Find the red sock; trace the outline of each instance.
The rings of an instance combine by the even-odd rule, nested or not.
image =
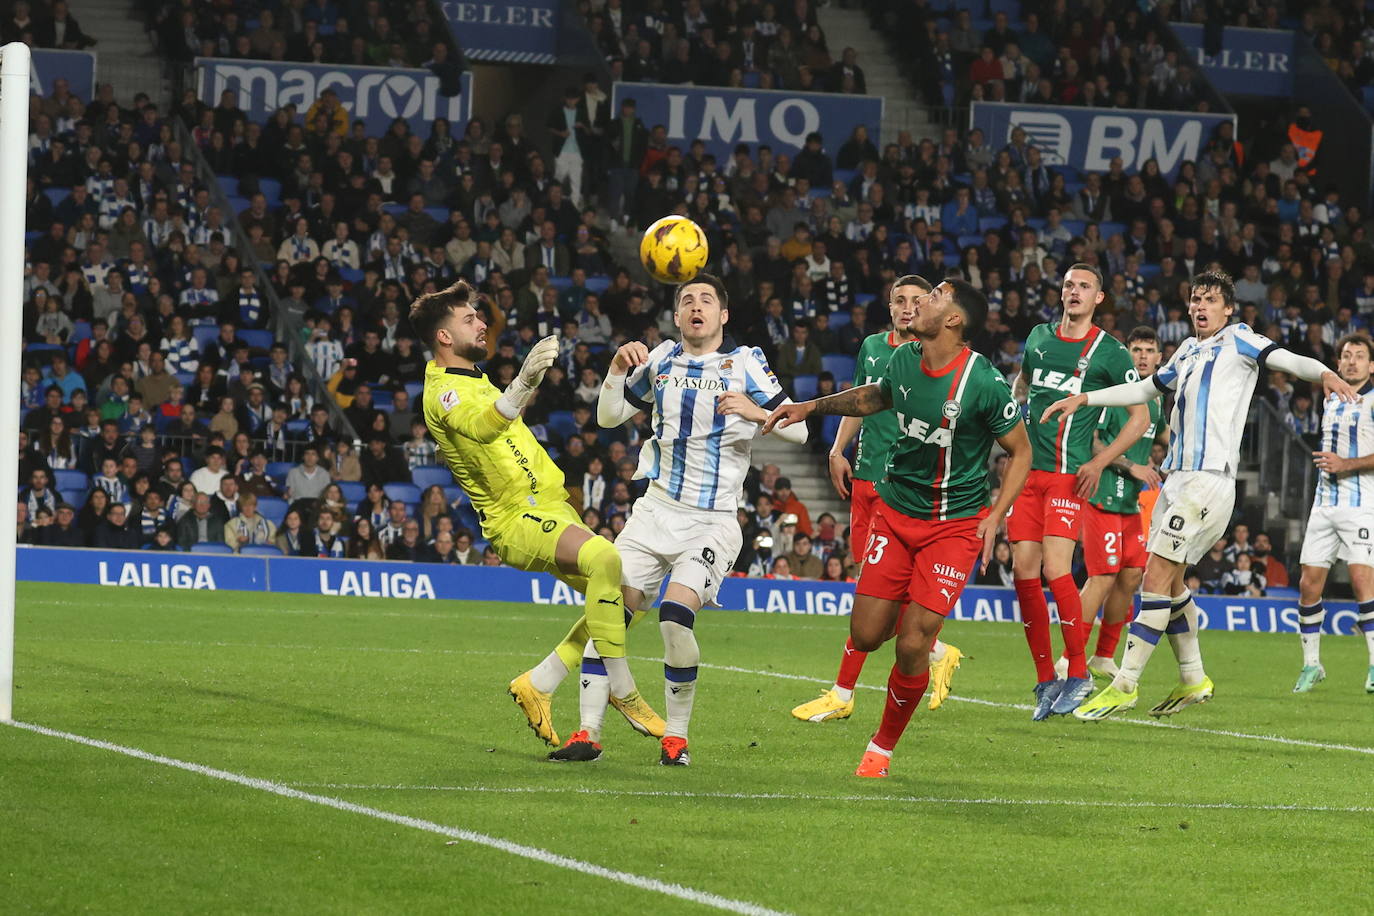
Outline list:
[[[1099,631],[1098,640],[1094,654],[1103,658],[1113,658],[1118,645],[1121,633],[1125,625],[1125,621],[1110,623],[1104,621]]]
[[[1080,627],[1085,654],[1088,646],[1091,641],[1091,637],[1096,621],[1096,616],[1090,618],[1085,618],[1081,620]]]
[[[1051,656],[1052,651],[1048,604],[1038,579],[1015,579],[1014,583],[1027,642],[1036,668],[1037,680],[1041,682],[1055,679],[1054,662]]]
[[[1085,650],[1085,637],[1083,624],[1081,599],[1076,585],[1071,575],[1064,575],[1049,582],[1049,587],[1057,603],[1065,646],[1065,655],[1068,660],[1068,677],[1087,677]]]
[[[857,650],[854,646],[852,639],[847,639],[836,679],[836,686],[847,689],[853,690],[867,658],[867,653]]]
[[[888,694],[879,728],[872,740],[878,747],[890,751],[896,746],[920,702],[929,683],[929,671],[911,677],[903,674],[893,665],[888,682]]]

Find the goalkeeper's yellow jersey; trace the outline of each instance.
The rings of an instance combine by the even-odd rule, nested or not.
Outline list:
[[[438,450],[489,529],[505,514],[518,514],[532,506],[567,502],[564,475],[521,419],[507,420],[493,405],[501,393],[478,369],[442,368],[432,361],[427,364],[422,399],[422,414]]]

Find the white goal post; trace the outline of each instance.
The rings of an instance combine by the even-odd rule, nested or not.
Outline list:
[[[30,84],[31,56],[28,46],[16,41],[0,48],[0,439],[0,485],[17,487],[24,268],[24,245],[28,146],[27,135]],[[17,556],[16,551],[17,500],[1,499],[0,504],[0,722],[13,721],[14,648]]]

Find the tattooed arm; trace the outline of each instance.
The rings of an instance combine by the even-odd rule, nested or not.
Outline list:
[[[763,425],[763,433],[768,433],[776,426],[786,427],[799,422],[803,422],[812,415],[868,416],[890,408],[892,403],[879,384],[869,384],[817,399],[795,404],[784,404],[775,409]]]

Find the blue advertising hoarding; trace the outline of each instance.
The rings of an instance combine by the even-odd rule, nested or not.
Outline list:
[[[239,106],[252,121],[265,122],[282,106],[295,104],[300,122],[325,89],[334,89],[352,120],[363,120],[370,135],[382,135],[397,116],[406,120],[413,132],[428,137],[433,120],[442,117],[450,120],[454,137],[461,137],[471,114],[471,75],[463,73],[460,94],[448,98],[439,93],[440,79],[427,70],[419,70],[247,61],[200,57],[196,61],[200,101],[216,106],[224,89],[236,91]]]
[[[1184,161],[1198,161],[1219,124],[1236,119],[1233,114],[1185,113],[1148,110],[1103,109],[983,102],[972,103],[969,126],[981,129],[988,144],[996,150],[1006,145],[1015,127],[1022,127],[1032,144],[1039,148],[1047,166],[1070,166],[1080,171],[1106,172],[1113,158],[1120,157],[1127,173],[1135,173],[1148,159],[1156,159],[1163,174],[1171,181]]]
[[[91,101],[94,94],[96,75],[96,56],[93,52],[66,50],[32,49],[31,58],[32,62],[30,80],[32,95],[45,96],[52,94],[54,80],[67,79],[69,91],[85,102]]]
[[[669,144],[686,149],[694,139],[701,139],[723,169],[737,144],[770,145],[775,153],[793,155],[803,147],[807,133],[820,130],[825,137],[825,149],[833,154],[858,124],[866,125],[871,140],[881,148],[879,140],[884,101],[881,97],[817,93],[698,87],[645,83],[618,82],[613,85],[611,112],[617,114],[623,99],[634,99],[637,113],[646,126],[665,125]]]
[[[474,60],[508,63],[554,64],[557,60],[561,0],[514,0],[507,2],[492,0],[440,0],[439,6],[456,43],[467,57]]]
[[[1171,27],[1182,44],[1186,47],[1197,66],[1218,91],[1227,94],[1279,97],[1292,97],[1294,87],[1293,64],[1295,33],[1289,30],[1276,30],[1223,27],[1221,49],[1215,56],[1204,52],[1204,29],[1201,25],[1174,23]]]
[[[18,580],[144,588],[222,590],[419,600],[451,600],[581,605],[584,597],[548,574],[523,572],[514,568],[274,557],[269,558],[187,553],[115,551],[19,546],[17,553]],[[849,616],[854,600],[854,583],[731,578],[724,581],[718,600],[726,610],[813,616]],[[1294,634],[1298,629],[1297,599],[1198,595],[1199,621],[1203,629]],[[1020,613],[1013,588],[968,587],[948,619],[962,621],[1020,622]],[[1357,608],[1352,602],[1328,601],[1324,631],[1347,636],[1356,631]]]

